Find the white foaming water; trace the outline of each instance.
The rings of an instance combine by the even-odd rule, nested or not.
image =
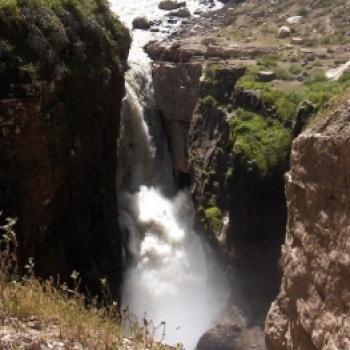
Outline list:
[[[141,319],[146,312],[146,318],[151,320],[157,325],[164,320],[166,324],[165,341],[170,344],[183,343],[187,349],[193,349],[201,335],[210,327],[227,296],[226,289],[223,285],[222,276],[213,262],[209,266],[209,257],[204,250],[203,241],[192,231],[193,211],[190,195],[182,190],[175,198],[167,199],[156,188],[141,186],[140,191],[134,195],[134,212],[131,213],[133,221],[137,226],[132,235],[142,233],[142,239],[137,239],[130,242],[132,253],[137,262],[127,274],[123,292],[125,305],[130,305],[131,309]]]
[[[126,76],[126,96],[123,106],[123,119],[127,126],[131,145],[128,156],[131,178],[120,197],[120,225],[129,232],[128,246],[134,263],[128,266],[123,287],[123,305],[128,307],[140,320],[145,316],[156,324],[166,322],[166,333],[165,341],[170,344],[183,343],[186,349],[194,349],[200,336],[211,327],[228,295],[224,282],[224,278],[211,254],[209,249],[192,229],[194,212],[190,195],[187,191],[180,191],[174,198],[168,198],[160,191],[160,178],[164,189],[164,183],[171,189],[173,182],[169,152],[162,152],[162,157],[157,159],[157,149],[150,135],[156,135],[145,120],[145,111],[151,107],[153,96],[150,61],[142,48],[149,41],[155,39],[159,40],[166,37],[166,33],[155,33],[137,30],[133,32],[133,42],[129,60],[130,69]],[[162,18],[165,12],[158,9],[159,0],[111,0],[112,7],[130,29],[133,18],[142,14],[151,20]],[[190,11],[198,8],[198,0],[187,0]],[[158,128],[163,128],[155,115],[152,123]]]

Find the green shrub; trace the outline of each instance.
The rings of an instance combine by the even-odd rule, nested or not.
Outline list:
[[[236,111],[236,116],[243,121],[252,119],[258,116],[258,114],[248,111],[242,108],[238,108]]]
[[[277,67],[278,65],[278,61],[279,57],[275,55],[269,54],[271,55],[265,55],[257,59],[257,65],[266,68],[270,68]]]
[[[209,95],[201,99],[201,104],[206,107],[209,108],[216,107],[218,104],[217,100],[213,97]]]
[[[315,69],[310,73],[308,78],[306,82],[307,83],[312,83],[325,82],[328,80],[323,69],[318,68],[316,69]]]
[[[223,225],[222,214],[221,210],[217,207],[214,206],[214,207],[209,208],[204,211],[206,222],[211,230],[217,232],[221,230]]]
[[[26,83],[31,79],[38,79],[49,80],[59,65],[67,73],[83,76],[94,81],[100,81],[106,68],[113,69],[116,73],[122,69],[120,55],[127,51],[122,48],[127,47],[129,42],[127,32],[116,17],[110,12],[107,0],[0,0],[0,25],[1,31],[0,54],[0,89],[4,94],[8,91],[10,83],[20,83],[23,78]]]
[[[273,70],[275,74],[277,79],[282,80],[293,80],[293,78],[291,74],[283,67],[279,65],[280,66],[275,67]]]
[[[298,13],[297,11],[298,16],[302,16],[304,17],[308,15],[309,11],[309,10],[304,7],[301,7],[298,11]]]
[[[298,64],[294,63],[289,66],[289,72],[294,75],[298,75],[302,73],[303,70],[300,64]]]

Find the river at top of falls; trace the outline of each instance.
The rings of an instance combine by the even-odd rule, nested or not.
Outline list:
[[[157,325],[165,322],[165,342],[171,345],[181,343],[189,350],[194,349],[201,335],[213,325],[228,295],[223,276],[209,248],[193,230],[194,211],[190,194],[186,191],[177,191],[173,176],[172,165],[165,132],[160,117],[154,108],[150,60],[142,49],[149,40],[163,40],[173,29],[163,26],[159,33],[137,30],[132,33],[133,41],[129,59],[130,68],[126,75],[126,94],[122,110],[122,123],[128,135],[127,165],[128,169],[119,198],[119,219],[122,230],[129,233],[125,240],[130,259],[126,259],[127,264],[122,293],[123,305],[140,320],[145,317]],[[165,12],[158,9],[159,0],[111,0],[112,8],[130,29],[133,19],[138,16],[145,16],[150,20],[162,19],[166,23]],[[192,12],[200,6],[197,0],[188,0],[187,5]],[[163,334],[155,333],[160,338]]]

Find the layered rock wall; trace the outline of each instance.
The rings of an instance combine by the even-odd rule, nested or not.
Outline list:
[[[192,119],[192,115],[199,98],[199,94],[200,78],[202,74],[202,65],[198,63],[180,63],[175,65],[169,62],[159,62],[153,65],[153,80],[156,99],[156,107],[162,114],[166,130],[168,134],[168,138],[173,160],[173,165],[176,172],[189,173],[188,158],[188,149],[187,140],[189,127]]]
[[[350,349],[350,255],[349,206],[350,202],[349,189],[350,167],[349,149],[350,145],[350,101],[345,101],[336,109],[331,111],[313,126],[294,141],[291,160],[291,170],[286,176],[286,188],[288,211],[287,237],[282,252],[283,281],[278,297],[272,305],[266,321],[266,341],[269,350],[298,349],[309,350],[320,349]]]
[[[267,116],[256,115],[261,111],[256,106],[254,97],[260,99],[251,91],[242,92],[238,82],[246,72],[246,67],[240,62],[210,61],[194,59],[187,63],[158,62],[154,64],[153,73],[155,85],[156,106],[160,110],[166,125],[182,123],[184,132],[180,133],[173,127],[169,135],[169,141],[173,156],[175,173],[180,171],[188,173],[191,179],[190,183],[196,211],[196,231],[206,237],[218,254],[229,271],[228,276],[232,277],[232,295],[227,306],[227,311],[216,328],[204,335],[199,344],[199,349],[204,349],[213,341],[218,348],[231,349],[232,344],[248,343],[259,349],[264,349],[263,332],[262,327],[269,305],[277,293],[280,279],[277,261],[280,253],[280,245],[284,236],[286,215],[283,182],[283,174],[288,163],[291,130],[282,125],[272,113]],[[246,142],[253,143],[254,152],[248,156],[239,146]],[[274,152],[281,154],[271,163],[269,157]],[[221,332],[228,334],[227,338],[219,340],[217,336]],[[270,164],[265,168],[259,163],[259,159],[264,159],[263,163]],[[186,152],[174,152],[175,146]],[[244,107],[244,116],[239,115]],[[186,164],[185,168],[178,165]]]
[[[98,287],[99,278],[107,276],[114,290],[120,281],[121,266],[121,246],[117,226],[116,172],[116,148],[121,102],[124,91],[124,69],[130,42],[129,36],[117,20],[113,16],[103,0],[86,4],[76,4],[77,8],[66,8],[63,1],[61,7],[51,8],[22,5],[16,9],[3,7],[0,12],[2,46],[5,41],[11,45],[0,52],[1,61],[5,68],[0,70],[1,79],[0,100],[0,208],[5,211],[5,215],[19,218],[16,228],[19,244],[20,269],[29,257],[34,257],[36,272],[44,276],[61,274],[61,279],[66,279],[73,269],[79,271],[83,280],[93,289]]]

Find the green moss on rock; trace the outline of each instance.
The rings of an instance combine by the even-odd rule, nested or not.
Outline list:
[[[214,63],[207,66],[205,72],[205,81],[204,96],[209,95],[213,97],[217,103],[217,104],[224,105],[230,102],[231,97],[238,79],[242,77],[246,70],[245,66],[238,65],[220,64]]]
[[[210,229],[217,232],[221,230],[223,225],[222,214],[221,210],[217,207],[214,206],[207,209],[205,209],[204,214],[206,222]]]
[[[230,126],[230,138],[233,145],[233,153],[234,157],[239,159],[244,168],[258,173],[260,177],[272,175],[277,172],[284,172],[288,167],[288,162],[291,142],[292,138],[291,131],[285,127],[278,121],[272,120],[268,120],[259,115],[239,109],[237,112],[237,117],[232,119]]]

